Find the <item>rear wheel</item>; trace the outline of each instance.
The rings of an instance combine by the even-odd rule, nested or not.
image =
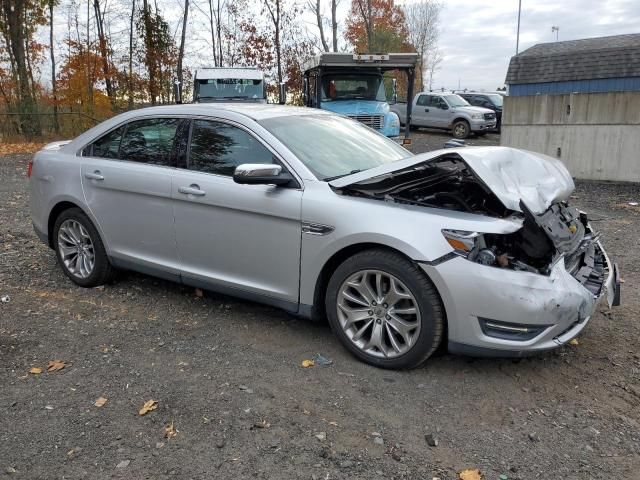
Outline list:
[[[94,287],[108,282],[114,277],[115,272],[108,259],[104,246],[95,226],[83,211],[78,208],[72,208],[62,212],[56,220],[53,231],[54,246],[58,260],[65,274],[76,284],[83,287]]]
[[[468,122],[464,120],[457,120],[453,125],[452,129],[452,133],[455,138],[461,139],[465,139],[469,136],[470,132],[470,127]]]
[[[430,281],[416,265],[398,254],[383,250],[370,250],[356,254],[337,268],[329,282],[326,298],[326,311],[332,329],[346,348],[358,358],[374,366],[397,369],[412,368],[420,365],[434,352],[440,343],[444,328],[444,313],[438,294]]]

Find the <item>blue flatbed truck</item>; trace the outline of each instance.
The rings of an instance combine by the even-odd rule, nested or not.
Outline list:
[[[393,78],[392,99],[388,98],[384,80],[384,73],[389,71],[404,72],[407,77],[407,96],[412,99],[416,65],[418,57],[416,53],[362,54],[324,52],[314,57],[303,65],[304,75],[303,94],[304,104],[308,107],[325,109],[347,116],[363,123],[389,137],[398,137],[400,133],[400,120],[396,114],[390,111],[389,102],[396,99],[396,82]],[[407,118],[401,122],[410,125],[411,111],[410,106],[407,110]],[[405,129],[405,138],[408,139],[409,129]]]

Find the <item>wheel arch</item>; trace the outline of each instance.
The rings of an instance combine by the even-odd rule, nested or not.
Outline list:
[[[460,121],[463,121],[469,125],[470,128],[470,122],[467,118],[460,116],[458,117],[457,117],[451,122],[451,126]]]
[[[371,242],[359,242],[344,247],[334,253],[324,264],[316,281],[313,299],[313,310],[311,315],[314,320],[326,320],[325,301],[326,290],[329,280],[340,264],[350,257],[363,251],[376,249],[385,250],[399,255],[411,262],[416,263],[412,258],[402,251],[396,248],[381,243]],[[443,310],[445,317],[443,338],[446,339],[448,331],[447,324],[448,322],[443,299],[436,285],[424,270],[423,273],[433,285],[443,306]]]
[[[57,219],[63,212],[72,208],[78,208],[82,209],[79,205],[73,202],[67,200],[63,200],[55,204],[49,213],[47,224],[48,242],[50,247],[54,248],[53,230]]]

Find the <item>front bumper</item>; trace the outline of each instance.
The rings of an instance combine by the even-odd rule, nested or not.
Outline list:
[[[495,119],[491,120],[471,120],[470,127],[473,132],[482,131],[488,131],[492,130],[496,128],[496,120]]]
[[[606,295],[610,306],[616,304],[616,295],[619,301],[619,278],[616,266],[611,263],[598,241],[598,246],[603,255],[605,272],[602,288],[598,295],[593,294],[566,270],[563,261],[557,261],[549,276],[485,266],[457,257],[439,264],[421,264],[422,268],[435,284],[442,298],[448,319],[449,351],[477,356],[523,356],[556,348],[580,334],[587,325],[600,299]],[[520,339],[500,338],[486,334],[481,322],[487,320],[505,325],[526,326],[539,331],[533,338]]]

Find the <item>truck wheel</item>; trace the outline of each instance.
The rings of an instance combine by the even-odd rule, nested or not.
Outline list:
[[[468,122],[464,120],[457,120],[453,125],[452,132],[454,137],[458,139],[465,139],[469,136],[470,132],[470,127]]]

